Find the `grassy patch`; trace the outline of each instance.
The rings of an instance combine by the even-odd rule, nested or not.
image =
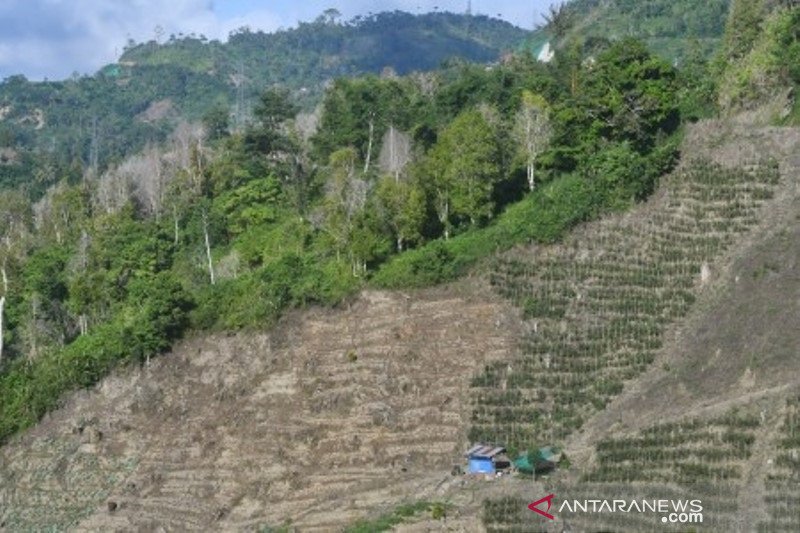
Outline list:
[[[571,228],[595,215],[596,196],[594,189],[588,181],[578,176],[569,176],[554,182],[540,189],[521,202],[511,206],[490,226],[470,231],[446,241],[438,240],[420,248],[395,257],[380,268],[372,279],[373,285],[383,288],[423,287],[452,280],[464,274],[481,259],[519,244],[533,241],[545,243],[556,242]]]
[[[446,511],[447,505],[441,503],[421,501],[399,506],[389,513],[381,516],[372,520],[363,520],[358,522],[346,529],[346,533],[376,533],[390,530],[395,526],[426,513],[430,513],[432,518],[437,519],[443,518]]]

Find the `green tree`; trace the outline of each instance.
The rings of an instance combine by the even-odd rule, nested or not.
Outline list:
[[[761,33],[761,25],[764,19],[764,5],[763,0],[733,0],[731,5],[724,36],[723,43],[724,56],[729,60],[736,60],[742,58],[751,50]]]
[[[423,227],[426,221],[426,198],[422,188],[406,180],[398,180],[391,176],[386,176],[380,180],[376,193],[380,209],[393,234],[398,252],[402,252],[407,244],[421,241]]]
[[[214,208],[220,211],[226,219],[228,232],[234,235],[238,235],[253,227],[267,223],[276,221],[278,216],[281,195],[279,182],[275,176],[271,175],[264,178],[251,180],[239,187],[225,192],[214,201]]]
[[[261,162],[266,172],[275,171],[281,174],[287,174],[287,167],[290,163],[292,154],[298,150],[289,133],[286,123],[295,117],[299,110],[297,106],[293,103],[287,90],[274,88],[266,91],[261,95],[259,103],[254,112],[257,123],[246,132],[244,141],[246,151]]]
[[[318,132],[313,141],[315,155],[321,159],[325,159],[336,150],[353,146],[364,165],[365,174],[372,167],[372,161],[379,152],[379,144],[390,125],[403,130],[410,122],[414,111],[411,101],[413,91],[410,84],[392,79],[382,79],[375,76],[368,76],[357,79],[338,79],[327,93],[322,108],[321,124]]]
[[[650,53],[640,41],[628,39],[615,44],[598,57],[596,64],[589,71],[584,84],[583,91],[577,101],[565,105],[575,105],[578,120],[572,124],[571,139],[566,139],[567,144],[583,138],[584,142],[595,143],[600,139],[615,141],[628,141],[639,151],[650,150],[659,135],[672,133],[677,129],[680,119],[677,94],[677,74],[675,69]]]
[[[209,139],[213,141],[226,137],[230,131],[230,113],[227,106],[219,105],[215,105],[206,112],[203,117],[203,123]]]
[[[463,220],[475,226],[491,217],[495,208],[492,198],[495,186],[501,178],[500,157],[496,133],[481,112],[477,110],[470,110],[462,113],[444,130],[429,155],[425,166],[433,191],[433,200],[439,220],[444,230],[445,238],[449,238],[451,227],[460,225]]]

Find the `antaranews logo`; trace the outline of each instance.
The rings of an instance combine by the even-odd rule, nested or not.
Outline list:
[[[552,501],[555,496],[553,493],[547,496],[528,505],[529,509],[551,520],[555,519],[554,515],[549,514],[552,505]],[[537,507],[546,502],[547,504],[547,509],[545,512]]]
[[[559,515],[565,511],[571,514],[582,513],[588,514],[611,513],[652,513],[661,515],[660,521],[664,523],[677,524],[698,524],[703,522],[703,510],[702,501],[698,499],[684,500],[649,499],[633,500],[616,499],[612,500],[602,499],[590,499],[588,500],[564,500],[558,508]],[[549,512],[554,504],[555,494],[551,494],[529,504],[528,509],[550,520],[555,520],[555,516]],[[546,503],[546,510],[540,508]]]

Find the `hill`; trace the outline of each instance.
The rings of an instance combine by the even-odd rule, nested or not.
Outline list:
[[[418,16],[395,11],[344,22],[323,17],[295,28],[268,34],[244,29],[233,34],[227,42],[209,41],[200,36],[172,37],[166,42],[130,43],[117,63],[105,67],[96,74],[59,81],[31,82],[17,75],[0,82],[0,150],[7,152],[0,165],[0,186],[11,187],[24,183],[38,192],[62,178],[79,181],[85,169],[101,170],[152,143],[162,143],[180,120],[199,121],[214,109],[233,114],[232,125],[240,128],[251,116],[259,95],[274,83],[291,90],[296,101],[308,108],[318,103],[326,85],[336,77],[386,72],[404,73],[434,69],[447,59],[481,62],[496,61],[503,52],[517,48],[528,32],[498,19],[437,12]]]
[[[797,531],[797,382],[798,129],[764,125],[791,122],[798,7],[735,0],[716,59],[667,62],[636,40],[566,39],[546,65],[523,53],[489,65],[453,61],[433,73],[339,78],[330,84],[314,117],[301,112],[301,92],[273,86],[259,96],[249,124],[228,126],[225,107],[213,111],[203,126],[181,123],[162,145],[152,144],[108,167],[49,187],[33,206],[23,190],[0,192],[0,529],[219,529],[379,531],[402,519],[411,531],[445,528],[498,531],[540,529],[526,507],[533,495],[556,494],[560,500],[584,498],[700,498],[707,520],[695,530]],[[459,475],[464,447],[472,440],[504,445],[512,456],[553,445],[565,452],[558,468],[534,480],[523,472],[488,479]],[[663,531],[660,516],[560,513],[544,530]],[[113,80],[126,68],[170,69],[170,52],[156,58],[133,46],[127,64],[106,74]],[[146,120],[167,120],[174,103],[159,101],[142,111]],[[731,100],[723,78],[742,80],[740,97]],[[209,59],[191,70],[208,76]],[[39,128],[42,114],[33,112],[27,121]],[[21,157],[6,149],[6,162]]]
[[[226,80],[241,75],[251,91],[277,84],[296,89],[303,88],[319,96],[322,83],[337,77],[380,72],[386,68],[400,75],[435,69],[448,59],[459,58],[479,62],[496,61],[502,52],[516,50],[528,32],[503,21],[483,16],[471,16],[448,13],[433,13],[417,15],[396,11],[362,17],[343,23],[333,18],[322,17],[311,23],[300,23],[297,28],[273,33],[255,32],[245,28],[231,34],[227,42],[207,41],[201,38],[173,38],[162,44],[152,42],[129,46],[118,62],[122,65],[178,65],[198,73],[209,73]]]
[[[550,24],[533,37],[533,43],[542,43],[548,38],[554,39],[558,47],[570,42],[579,42],[590,49],[605,41],[631,37],[643,40],[652,51],[671,61],[682,61],[691,55],[711,56],[720,47],[731,0],[573,0],[551,9],[549,17]]]
[[[272,333],[191,339],[146,368],[122,370],[91,391],[77,394],[43,424],[4,447],[0,456],[0,501],[7,502],[0,519],[9,530],[72,527],[93,530],[174,527],[183,529],[287,527],[309,532],[339,529],[362,517],[378,517],[409,501],[448,502],[448,526],[471,531],[529,527],[532,519],[525,508],[532,495],[554,491],[562,499],[604,494],[629,497],[681,494],[686,490],[703,499],[706,521],[696,530],[794,531],[797,524],[784,516],[777,498],[789,497],[784,476],[791,475],[798,382],[796,323],[798,250],[797,217],[800,131],[750,128],[716,122],[695,126],[684,145],[685,160],[650,202],[627,214],[581,227],[562,244],[517,248],[473,278],[441,289],[402,293],[368,292],[341,310],[313,310],[290,315]],[[543,480],[504,478],[489,483],[450,475],[468,441],[468,427],[514,442],[558,442],[571,459],[572,467]],[[653,517],[604,517],[603,526],[618,531],[655,531],[661,524]],[[608,349],[590,357],[584,380],[576,380],[580,347],[594,330]],[[597,517],[560,516],[553,526],[596,527]],[[529,296],[552,303],[546,317],[530,310]],[[417,530],[444,527],[424,511]],[[659,445],[679,449],[677,460],[656,460],[666,452]],[[543,342],[553,346],[548,364],[539,356]],[[684,436],[670,446],[670,431]],[[566,288],[575,294],[561,305]]]

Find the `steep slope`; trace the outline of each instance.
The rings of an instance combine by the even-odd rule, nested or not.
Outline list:
[[[556,43],[562,43],[578,40],[590,47],[602,40],[616,40],[631,36],[645,41],[650,49],[671,61],[682,61],[685,57],[694,54],[709,56],[717,49],[723,36],[727,14],[731,0],[573,0],[564,6],[552,25],[544,31],[532,35],[531,42],[539,45],[544,44],[540,34],[556,35]]]
[[[273,333],[193,340],[143,370],[123,372],[105,381],[97,390],[74,396],[68,405],[36,429],[0,451],[0,530],[78,529],[98,531],[165,528],[178,530],[237,529],[292,523],[305,530],[329,531],[394,502],[419,499],[449,475],[452,465],[464,443],[468,411],[464,402],[467,380],[482,361],[503,357],[514,347],[518,318],[488,293],[471,282],[447,289],[411,294],[367,293],[341,311],[314,311],[287,318]]]
[[[516,301],[526,302],[523,291],[556,303],[545,308],[562,310],[558,317],[532,317],[519,360],[493,363],[476,380],[483,395],[517,395],[513,413],[536,413],[532,418],[498,416],[480,398],[475,409],[480,432],[490,430],[521,447],[542,442],[562,443],[574,467],[539,485],[510,482],[500,488],[501,498],[490,497],[483,517],[490,531],[531,523],[524,510],[532,494],[555,492],[560,499],[697,497],[703,500],[705,521],[697,530],[791,531],[796,462],[792,455],[796,442],[792,405],[800,386],[798,368],[800,297],[800,235],[797,214],[800,210],[800,132],[790,129],[750,127],[713,120],[693,127],[684,145],[684,164],[646,207],[616,220],[607,220],[586,229],[578,239],[560,246],[517,251],[513,258],[529,266],[514,268],[520,274],[509,279],[508,259],[501,262],[505,292],[514,278]],[[605,528],[616,531],[662,531],[658,516],[567,514],[559,516],[554,528],[569,526],[578,531]],[[674,306],[669,287],[683,287],[685,306]],[[561,277],[543,267],[561,264]],[[591,334],[601,339],[580,350]],[[565,301],[557,299],[567,288],[573,296]],[[603,385],[610,379],[620,380],[613,390]],[[694,157],[706,161],[698,172]],[[486,386],[491,375],[496,393]]]
[[[0,529],[208,529],[239,530],[290,524],[303,531],[331,531],[365,516],[377,516],[403,502],[425,499],[447,500],[453,505],[446,523],[424,519],[401,530],[418,531],[448,527],[463,531],[560,530],[664,531],[657,516],[563,514],[550,524],[538,523],[526,508],[532,497],[555,492],[559,498],[702,498],[705,518],[698,531],[795,531],[797,482],[798,317],[800,313],[800,223],[800,132],[792,129],[764,128],[714,121],[692,126],[683,147],[684,161],[650,201],[631,212],[582,227],[562,245],[522,247],[497,259],[488,272],[496,290],[523,308],[524,320],[478,279],[419,294],[367,293],[344,310],[295,313],[271,333],[191,340],[145,369],[120,372],[93,391],[73,396],[65,407],[0,451]],[[449,475],[471,428],[474,437],[489,437],[517,448],[546,443],[562,444],[573,466],[542,480],[504,477],[491,483]]]

